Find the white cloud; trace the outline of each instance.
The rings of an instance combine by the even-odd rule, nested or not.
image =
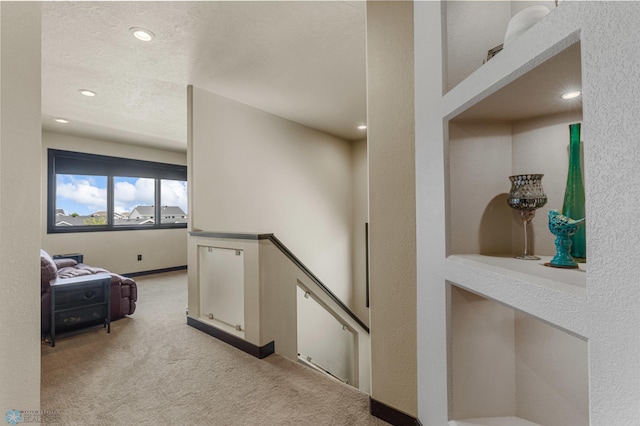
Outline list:
[[[171,180],[162,180],[161,187],[161,200],[163,206],[179,206],[184,212],[188,212],[187,186],[187,182]]]
[[[128,182],[116,182],[114,186],[115,186],[115,190],[114,194],[116,202],[129,202],[135,200],[135,194],[136,190],[135,186]]]
[[[94,184],[96,182],[91,182],[87,179],[78,179],[71,176],[67,176],[69,182],[58,182],[56,190],[56,196],[68,199],[79,204],[85,205],[88,209],[93,211],[106,210],[107,203],[106,200],[107,197],[106,188],[100,188]]]
[[[114,184],[114,210],[119,213],[132,211],[136,207],[140,205],[146,205],[150,206],[155,204],[155,183],[154,179],[140,178],[133,184],[127,181],[116,181]]]

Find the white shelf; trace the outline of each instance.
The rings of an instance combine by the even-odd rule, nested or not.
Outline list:
[[[433,17],[432,8],[416,7],[415,21],[422,24],[416,46],[428,55],[416,56],[416,116],[425,118],[416,125],[416,186],[418,213],[418,252],[421,257],[418,291],[419,342],[418,365],[423,387],[419,394],[420,417],[439,425],[447,418],[450,426],[530,424],[524,418],[543,424],[617,425],[638,422],[639,404],[637,349],[639,338],[637,302],[640,298],[636,269],[629,262],[639,251],[633,235],[633,202],[627,193],[637,162],[631,154],[639,126],[633,115],[638,103],[637,86],[623,83],[636,80],[639,57],[635,22],[639,15],[638,6],[623,1],[612,8],[608,2],[565,1],[513,43],[483,66],[463,62],[467,50],[474,52],[495,44],[494,24],[484,32],[481,25],[465,27],[480,7],[471,2],[454,2],[461,13]],[[535,263],[479,254],[520,252],[522,227],[514,212],[504,211],[507,175],[542,171],[550,208],[560,208],[565,183],[559,183],[566,153],[565,126],[572,122],[583,122],[583,129],[590,271],[552,270]],[[584,99],[575,111],[558,113],[554,105],[529,96],[526,85],[547,93],[556,86],[554,81],[572,77],[576,71],[560,69],[565,59],[572,70],[580,68]],[[543,212],[537,212],[532,245],[536,253],[552,254],[552,236],[548,233]],[[450,89],[440,80],[439,70],[460,83]],[[507,397],[486,390],[494,384],[497,369],[504,381],[492,387],[505,392]],[[425,29],[440,28],[443,38],[434,37]],[[485,36],[484,45],[467,42]],[[433,66],[430,61],[440,53],[442,60]],[[447,45],[450,34],[462,36]],[[446,71],[448,63],[463,65]],[[438,121],[429,115],[439,108]],[[514,414],[521,418],[489,417]]]
[[[476,254],[450,255],[446,262],[446,279],[453,284],[531,315],[584,338],[588,338],[588,325],[586,319],[586,264],[580,264],[580,269],[564,269],[547,267],[543,265],[552,257],[542,256],[540,261],[527,261],[504,256],[487,256]]]
[[[512,121],[535,117],[545,114],[555,114],[582,109],[581,102],[560,102],[559,95],[569,87],[581,86],[580,39],[579,31],[570,25],[563,25],[561,31],[550,32],[549,28],[562,19],[562,9],[557,7],[539,23],[443,96],[443,118],[450,120],[461,120]],[[555,98],[558,102],[549,102]]]
[[[574,43],[520,77],[502,87],[509,79],[503,80],[496,85],[500,89],[469,107],[455,117],[455,121],[516,121],[551,114],[555,115],[567,112],[578,111],[582,109],[582,97],[567,101],[561,100],[560,95],[564,93],[570,88],[581,89],[580,45],[575,36],[564,40],[551,48],[545,54],[520,67],[526,68],[565,47],[566,43]],[[512,77],[520,74],[520,69],[512,73]],[[483,69],[477,71],[482,74]]]
[[[551,209],[561,205],[566,175],[559,176],[554,172],[563,168],[565,161],[558,166],[547,158],[561,159],[569,138],[564,136],[565,120],[572,122],[582,115],[582,98],[568,102],[560,100],[560,95],[568,89],[580,89],[582,84],[580,31],[574,22],[564,22],[568,8],[559,6],[510,45],[443,96],[443,119],[456,125],[449,128],[450,230],[453,239],[447,261],[447,280],[458,286],[526,313],[582,337],[587,337],[586,304],[586,270],[583,264],[579,270],[563,270],[543,266],[551,257],[543,257],[543,261],[522,261],[509,256],[489,256],[459,253],[508,252],[517,244],[515,238],[519,238],[513,225],[511,212],[499,196],[508,190],[508,175],[540,169],[547,177],[546,187]],[[546,234],[543,214],[535,220],[534,228],[539,229],[535,242],[540,252],[550,254],[552,236]],[[477,235],[478,241],[465,239]],[[480,127],[472,123],[486,123]],[[541,120],[536,117],[554,117]]]
[[[455,420],[449,421],[449,426],[540,426],[539,424],[528,421],[518,417],[508,416],[510,417],[496,417],[474,418],[459,420]]]

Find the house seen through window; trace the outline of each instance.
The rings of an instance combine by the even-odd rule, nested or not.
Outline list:
[[[69,232],[129,229],[144,229],[186,227],[188,217],[186,167],[175,165],[54,150],[49,149],[49,203],[48,232]]]

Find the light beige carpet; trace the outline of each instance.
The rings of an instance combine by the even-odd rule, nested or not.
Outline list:
[[[363,425],[383,425],[387,423],[369,415],[368,395],[276,354],[265,359],[259,360],[186,325],[187,284],[186,271],[137,278],[139,301],[136,312],[130,317],[113,322],[110,335],[100,328],[56,341],[55,349],[42,343],[41,409],[55,412],[48,418],[64,425]]]

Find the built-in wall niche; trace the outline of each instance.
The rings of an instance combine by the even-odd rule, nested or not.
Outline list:
[[[486,63],[489,51],[503,44],[510,19],[519,12],[530,6],[544,5],[552,12],[556,7],[555,1],[445,1],[443,9],[446,24],[444,27],[447,33],[443,35],[446,41],[445,58],[445,63],[447,67],[445,88],[447,92]]]
[[[581,114],[572,112],[512,122],[449,122],[449,223],[450,229],[449,254],[515,255],[524,252],[524,235],[523,222],[519,212],[510,208],[506,201],[511,184],[508,178],[512,175],[539,173],[544,174],[542,184],[548,199],[547,204],[538,210],[529,229],[530,251],[538,255],[553,256],[555,252],[554,237],[548,229],[548,213],[550,209],[562,210],[568,166],[569,124],[582,121]]]
[[[581,44],[578,37],[574,34],[549,48],[541,55],[547,58],[525,73],[507,83],[489,95],[477,99],[474,93],[454,97],[462,99],[460,106],[445,103],[452,112],[448,122],[448,204],[449,228],[448,254],[470,253],[492,255],[513,255],[524,251],[524,229],[519,213],[508,207],[507,196],[510,189],[509,175],[543,173],[542,185],[548,198],[547,204],[537,211],[530,230],[531,248],[535,254],[551,256],[555,253],[554,237],[548,230],[548,210],[562,208],[568,166],[569,124],[582,122],[582,97],[567,101],[560,98],[567,89],[581,88]],[[583,125],[583,136],[588,127]]]
[[[507,306],[465,290],[450,283],[449,334],[449,404],[450,426],[492,425],[524,426],[534,424],[549,426],[576,426],[589,425],[588,373],[587,341],[577,337],[528,315],[512,309]]]

